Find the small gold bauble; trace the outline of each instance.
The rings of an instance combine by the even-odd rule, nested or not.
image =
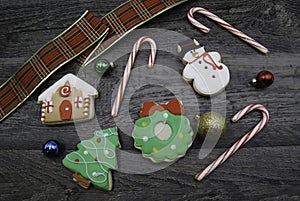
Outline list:
[[[196,118],[198,121],[198,132],[201,137],[204,138],[208,135],[213,138],[222,136],[225,134],[226,130],[226,123],[225,119],[220,113],[216,112],[205,112],[205,113],[200,116],[202,117],[196,116]]]

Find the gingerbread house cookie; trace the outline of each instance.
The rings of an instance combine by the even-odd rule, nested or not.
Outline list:
[[[41,121],[45,124],[57,124],[66,123],[89,120],[93,118],[95,113],[94,99],[98,97],[98,91],[94,87],[72,74],[67,74],[55,83],[38,97],[38,103],[42,105],[41,112]]]

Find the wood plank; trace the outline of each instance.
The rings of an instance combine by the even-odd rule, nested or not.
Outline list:
[[[77,63],[71,62],[55,73],[15,112],[0,124],[0,175],[2,179],[0,183],[0,200],[128,200],[154,199],[171,200],[299,200],[299,188],[300,184],[299,163],[300,141],[299,132],[300,64],[299,44],[300,32],[300,5],[298,1],[276,1],[264,0],[260,1],[234,0],[194,1],[190,1],[165,13],[145,24],[140,28],[160,28],[178,32],[188,37],[197,39],[210,51],[218,50],[221,54],[223,62],[231,69],[231,81],[226,90],[226,101],[222,102],[226,109],[227,133],[218,143],[210,155],[202,160],[197,158],[203,140],[197,137],[192,147],[184,158],[164,169],[154,173],[138,175],[134,175],[121,172],[114,172],[114,188],[112,192],[107,192],[94,188],[84,190],[72,181],[70,171],[62,166],[61,160],[67,152],[74,150],[82,137],[89,137],[96,126],[91,121],[79,125],[43,126],[39,120],[40,106],[36,103],[38,95],[68,72],[76,74],[81,68]],[[6,81],[28,57],[43,45],[65,29],[81,16],[85,10],[90,10],[99,18],[126,0],[109,1],[103,0],[69,0],[44,1],[28,0],[24,1],[12,0],[3,0],[0,5],[0,84]],[[196,173],[207,165],[253,126],[260,119],[260,114],[254,112],[236,123],[231,123],[230,119],[239,109],[251,103],[261,103],[267,107],[271,116],[268,126],[240,150],[221,167],[200,183],[192,179]],[[265,56],[200,14],[195,15],[199,21],[211,28],[211,33],[203,34],[188,22],[185,14],[190,7],[200,6],[208,9],[269,48],[270,53]],[[112,92],[117,86],[128,58],[127,54],[115,61],[117,68],[108,72],[96,85],[101,94],[96,103],[96,115],[100,126],[104,128],[115,126],[115,121],[110,116]],[[133,123],[138,117],[142,101],[168,101],[175,96],[165,88],[150,85],[138,89],[130,99],[130,115]],[[257,90],[246,85],[248,81],[263,69],[271,70],[276,78],[272,87],[262,90]],[[43,143],[50,139],[57,139],[68,149],[58,159],[48,159],[40,153]],[[197,95],[196,100],[187,97],[188,114],[193,125],[193,108],[198,105],[200,113],[211,110],[211,100]],[[171,68],[180,75],[183,67],[176,56],[160,50],[156,62]],[[122,150],[140,154],[133,146],[133,141],[127,132],[120,131]],[[135,66],[145,65],[149,51],[141,51]],[[174,83],[177,92],[181,92],[182,80]],[[122,43],[111,51],[122,51]],[[79,133],[78,129],[86,130],[86,134]],[[174,38],[168,38],[171,45]],[[130,161],[136,169],[135,161]],[[156,78],[165,79],[163,75]],[[119,164],[125,164],[122,159]],[[93,72],[92,68],[87,70]]]
[[[263,41],[270,48],[271,52],[280,52],[297,53],[300,44],[295,42],[294,38],[298,38],[299,34],[296,30],[299,29],[299,15],[297,11],[298,3],[293,1],[283,2],[270,2],[266,0],[257,2],[244,0],[239,1],[231,0],[225,3],[221,0],[203,2],[191,1],[171,10],[170,12],[165,13],[148,23],[142,27],[148,27],[165,28],[187,34],[190,37],[200,38],[202,43],[220,50],[221,52],[231,54],[256,54],[258,53],[246,45],[241,41],[211,21],[205,19],[200,15],[196,18],[213,29],[210,34],[204,34],[193,27],[186,21],[185,13],[190,7],[199,6],[205,7],[215,13],[246,33],[255,38],[259,41]],[[0,7],[3,12],[0,13],[0,47],[1,45],[0,53],[1,57],[5,56],[10,57],[15,55],[28,57],[45,43],[58,34],[75,21],[85,10],[89,10],[93,12],[98,16],[102,16],[124,1],[119,0],[108,3],[100,0],[80,2],[79,4],[77,0],[67,1],[60,0],[55,2],[55,6],[51,6],[53,3],[46,3],[31,1],[20,3],[5,1]],[[31,40],[33,36],[40,40]],[[168,17],[172,14],[172,18]],[[289,37],[286,37],[287,32]],[[176,21],[176,23],[171,22]]]
[[[208,157],[203,160],[197,159],[198,151],[194,149],[189,150],[186,156],[170,166],[157,172],[142,175],[128,174],[116,171],[113,173],[114,181],[114,188],[112,192],[108,192],[92,187],[88,190],[83,189],[73,182],[71,177],[71,173],[68,169],[64,168],[60,162],[61,158],[55,159],[50,159],[43,156],[39,151],[33,150],[0,150],[1,191],[0,200],[90,200],[94,199],[115,200],[115,199],[122,200],[130,198],[132,200],[145,199],[155,199],[159,194],[160,200],[183,200],[221,200],[298,200],[300,195],[298,189],[299,181],[299,146],[275,147],[270,147],[241,149],[237,153],[203,181],[201,182],[194,180],[194,175],[213,160],[225,150],[223,149],[215,149]],[[127,163],[137,163],[137,161],[127,161]]]

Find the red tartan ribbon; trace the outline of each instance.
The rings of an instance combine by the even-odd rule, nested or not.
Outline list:
[[[86,11],[83,16],[72,25],[68,29],[38,50],[34,55],[21,66],[15,74],[0,87],[0,121],[2,120],[20,105],[33,93],[38,86],[42,83],[53,73],[63,65],[84,52],[88,48],[104,36],[108,29],[99,19],[93,16],[90,12]]]
[[[66,63],[84,52],[88,48],[104,36],[108,29],[100,20],[87,11],[83,16],[65,31],[40,49],[28,60],[21,66],[15,74],[0,87],[0,120],[2,120],[27,99],[41,83],[45,81],[49,76]]]
[[[23,64],[15,74],[0,87],[0,122],[25,101],[36,89],[40,85],[53,73],[63,65],[76,57],[81,64],[95,47],[97,41],[103,41],[104,38],[109,38],[103,43],[105,44],[100,51],[106,50],[114,43],[119,36],[135,28],[148,20],[165,11],[188,0],[130,0],[123,4],[106,15],[100,20],[87,11],[85,12],[83,16],[72,25],[68,29],[38,50],[30,59]]]
[[[105,41],[98,46],[99,47],[94,46],[87,51],[78,58],[79,63],[83,63],[89,54],[90,54],[94,48],[97,56],[99,54],[106,50],[118,41],[124,33],[127,33],[136,28],[140,25],[155,17],[163,12],[176,6],[189,0],[130,0],[120,6],[111,12],[106,15],[101,19],[110,29]]]
[[[181,102],[176,99],[170,101],[166,104],[157,104],[153,102],[144,102],[144,103],[140,112],[140,117],[145,117],[150,116],[156,111],[162,111],[167,110],[171,113],[175,115],[182,115],[184,112],[184,108]]]

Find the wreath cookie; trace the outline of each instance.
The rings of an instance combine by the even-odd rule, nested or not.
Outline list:
[[[132,135],[134,139],[134,144],[137,149],[141,149],[143,156],[150,159],[154,162],[159,162],[164,161],[168,162],[173,161],[178,158],[183,157],[190,146],[191,146],[192,142],[193,131],[190,125],[189,121],[185,116],[179,115],[175,115],[167,110],[161,111],[156,110],[151,116],[144,117],[137,120]]]

